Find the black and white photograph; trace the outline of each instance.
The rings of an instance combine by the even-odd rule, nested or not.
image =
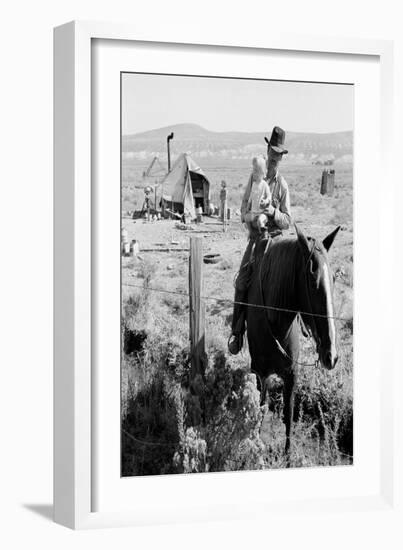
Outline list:
[[[353,465],[353,442],[353,270],[353,128],[354,86],[347,84],[322,83],[121,72],[121,477]]]

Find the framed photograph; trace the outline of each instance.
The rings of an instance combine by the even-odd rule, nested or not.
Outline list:
[[[390,390],[395,358],[384,318],[392,312],[395,274],[381,267],[393,253],[394,241],[388,234],[389,206],[394,204],[394,187],[379,184],[391,180],[392,128],[392,46],[389,42],[272,35],[268,37],[198,36],[188,31],[156,37],[123,25],[73,22],[54,29],[55,183],[55,438],[54,455],[55,521],[74,528],[259,517],[284,509],[294,514],[304,501],[315,514],[326,503],[332,510],[378,510],[393,506],[393,401]]]

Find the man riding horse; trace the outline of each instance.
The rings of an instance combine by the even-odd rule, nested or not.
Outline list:
[[[235,285],[235,302],[233,310],[232,331],[228,344],[228,348],[231,354],[238,354],[242,347],[245,330],[246,306],[248,295],[248,288],[253,270],[253,266],[257,261],[259,252],[262,248],[262,241],[267,243],[267,239],[280,235],[290,226],[291,220],[290,202],[288,186],[285,180],[279,173],[278,168],[283,155],[288,152],[284,147],[285,131],[276,125],[273,129],[268,146],[267,170],[266,179],[263,179],[262,168],[265,162],[263,158],[254,158],[253,163],[253,171],[249,179],[243,198],[241,208],[241,221],[245,223],[249,232],[249,241],[243,257]]]

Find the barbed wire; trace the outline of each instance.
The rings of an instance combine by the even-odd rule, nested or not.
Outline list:
[[[124,429],[122,429],[122,433],[136,443],[147,446],[166,447],[175,447],[175,443],[162,443],[150,441],[142,440],[135,437]]]
[[[321,314],[296,310],[274,306],[255,304],[240,301],[236,301],[228,298],[223,298],[209,295],[211,296],[201,296],[200,298],[204,300],[210,300],[220,302],[230,303],[233,305],[242,305],[254,308],[270,310],[281,312],[298,314],[314,317],[337,320],[338,321],[350,321],[351,319],[347,317],[337,316],[329,316]],[[143,290],[148,290],[152,292],[157,292],[178,295],[185,297],[190,297],[189,293],[158,288],[141,285],[136,285],[132,283],[123,283],[123,286],[126,286],[136,288]]]

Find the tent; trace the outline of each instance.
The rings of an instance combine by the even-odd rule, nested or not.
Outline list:
[[[204,214],[208,214],[209,210],[210,194],[210,183],[203,171],[187,153],[182,153],[177,159],[173,165],[171,170],[162,181],[159,187],[161,196],[160,200],[163,210],[169,209],[171,211],[181,214],[185,213],[190,215],[192,219],[196,217],[196,208],[201,206]]]

